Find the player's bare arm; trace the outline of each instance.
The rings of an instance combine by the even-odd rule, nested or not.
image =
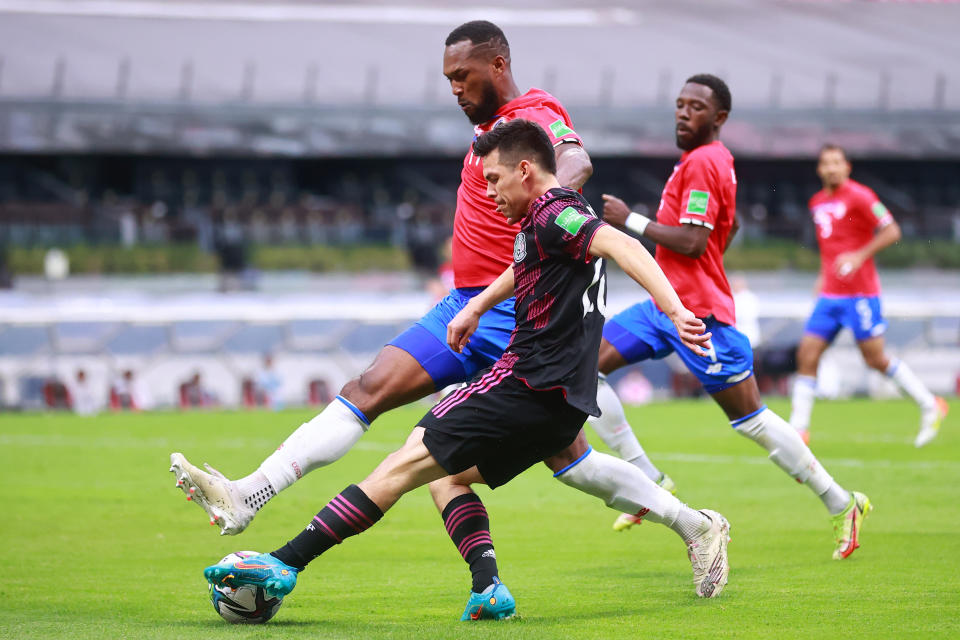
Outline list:
[[[479,294],[472,299],[447,325],[447,342],[451,349],[460,354],[478,327],[480,317],[489,310],[501,302],[514,295],[514,275],[512,264],[498,278]]]
[[[589,155],[581,145],[574,142],[565,142],[556,147],[555,153],[557,164],[557,178],[560,185],[570,189],[577,190],[581,188],[592,175],[593,169]]]
[[[699,258],[706,249],[711,229],[705,226],[685,224],[680,226],[664,225],[634,213],[645,221],[641,229],[635,230],[641,235],[671,250],[691,258]],[[618,197],[608,194],[603,194],[604,205],[603,210],[604,220],[612,224],[626,228],[629,217],[632,213],[624,201]]]
[[[608,226],[599,229],[591,242],[589,250],[590,254],[599,257],[614,260],[628,275],[649,292],[661,310],[668,315],[677,328],[680,338],[689,349],[702,357],[708,355],[700,346],[709,347],[710,333],[704,333],[706,327],[703,322],[684,306],[658,264],[645,248],[635,239]]]
[[[833,265],[834,272],[841,278],[847,277],[856,272],[864,262],[880,251],[899,241],[902,235],[899,225],[895,221],[891,221],[875,234],[871,241],[856,251],[841,253],[836,259]]]

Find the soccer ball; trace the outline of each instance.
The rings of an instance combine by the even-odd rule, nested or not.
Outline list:
[[[211,601],[214,609],[223,619],[230,623],[259,624],[265,623],[273,617],[279,609],[282,603],[282,598],[269,598],[261,586],[244,585],[234,588],[224,585],[216,585],[210,584],[209,589]],[[239,551],[227,555],[220,562],[236,562],[260,554],[252,551]]]

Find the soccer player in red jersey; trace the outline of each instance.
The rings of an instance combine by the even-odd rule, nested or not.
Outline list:
[[[684,152],[666,184],[655,221],[630,211],[621,199],[605,194],[604,216],[607,221],[624,226],[657,243],[656,259],[686,307],[702,319],[711,335],[712,348],[705,358],[681,347],[674,329],[666,323],[664,314],[653,301],[638,304],[608,320],[600,348],[599,368],[604,375],[628,364],[676,352],[725,412],[734,430],[768,450],[771,461],[799,482],[805,484],[821,499],[832,517],[836,542],[833,558],[846,558],[857,548],[861,522],[872,506],[865,494],[844,490],[821,465],[791,426],[762,403],[752,369],[753,357],[749,340],[735,328],[735,305],[723,266],[723,255],[737,227],[735,215],[736,178],[732,156],[718,137],[732,107],[728,86],[718,77],[704,74],[689,77],[675,102],[676,143]],[[609,386],[601,385],[599,399],[603,415],[626,424],[621,404]],[[637,518],[625,513],[614,528],[625,528]],[[617,450],[626,459],[631,454]]]
[[[921,423],[914,446],[922,447],[935,437],[948,408],[944,400],[933,395],[905,363],[886,354],[884,335],[888,324],[881,313],[879,280],[873,258],[876,253],[898,241],[901,236],[899,226],[872,190],[850,178],[851,166],[843,149],[835,145],[826,145],[820,150],[817,171],[824,187],[810,199],[809,206],[816,227],[821,256],[821,268],[817,286],[819,296],[797,351],[798,373],[792,393],[791,425],[809,442],[809,424],[816,393],[816,375],[821,356],[844,326],[851,329],[867,365],[894,380],[902,390],[912,397],[921,409]]]

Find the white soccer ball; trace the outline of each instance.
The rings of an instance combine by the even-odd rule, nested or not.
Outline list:
[[[244,585],[234,588],[224,585],[216,585],[210,584],[209,589],[211,601],[216,612],[227,622],[235,624],[262,624],[271,619],[279,609],[282,603],[282,598],[268,597],[263,588],[258,586]],[[220,562],[237,562],[260,554],[252,551],[239,551],[227,555]]]

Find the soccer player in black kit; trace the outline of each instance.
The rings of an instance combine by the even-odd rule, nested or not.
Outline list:
[[[481,482],[495,489],[528,468],[572,445],[588,415],[600,414],[596,403],[598,350],[604,321],[605,289],[604,258],[614,258],[627,273],[648,290],[661,309],[673,320],[686,347],[700,354],[711,336],[703,333],[705,325],[684,307],[653,258],[638,242],[601,221],[580,194],[558,185],[553,147],[544,131],[534,122],[513,119],[476,139],[473,152],[482,159],[488,194],[510,224],[521,223],[515,242],[513,264],[448,324],[448,343],[457,351],[467,343],[481,313],[514,294],[516,326],[504,356],[469,385],[449,394],[423,417],[402,448],[388,456],[365,480],[342,491],[321,510],[300,534],[275,551],[238,562],[209,566],[203,574],[212,584],[263,586],[269,596],[284,596],[294,588],[298,572],[333,545],[374,525],[403,494],[442,477],[452,476],[465,486]],[[709,557],[698,593],[707,597],[721,591],[727,580],[727,522],[719,513],[694,512],[712,522],[709,532],[697,540]],[[514,598],[496,577],[490,590],[472,594],[462,619],[501,618],[514,614]],[[477,531],[473,539],[489,538],[489,532]],[[458,546],[472,544],[466,538]]]

